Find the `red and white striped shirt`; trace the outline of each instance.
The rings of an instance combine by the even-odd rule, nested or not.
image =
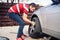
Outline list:
[[[21,4],[17,4],[11,7],[10,8],[8,11],[9,12],[14,12],[18,14],[19,13],[24,13],[28,14],[29,10],[29,5],[28,4],[24,4],[20,3]]]

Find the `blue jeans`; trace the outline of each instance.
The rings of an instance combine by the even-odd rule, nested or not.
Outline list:
[[[8,13],[8,16],[19,24],[19,26],[20,26],[18,31],[17,38],[21,37],[21,36],[23,33],[23,29],[25,25],[25,24],[22,18],[20,18],[22,17],[17,14],[13,12],[12,13]]]

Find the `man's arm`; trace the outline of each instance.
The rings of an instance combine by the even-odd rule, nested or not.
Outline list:
[[[23,12],[23,16],[22,16],[24,21],[31,24],[33,27],[35,24],[35,22],[31,21],[28,19],[26,14],[24,13]]]
[[[27,17],[27,13],[26,15],[24,12],[22,17],[25,22],[32,24],[32,20],[31,22]]]

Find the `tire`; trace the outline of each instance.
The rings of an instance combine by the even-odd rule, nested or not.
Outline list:
[[[28,32],[30,37],[35,38],[40,38],[40,33],[42,33],[42,31],[39,19],[37,17],[33,17],[31,21],[34,21],[36,24],[33,28],[30,24],[29,27]]]
[[[0,40],[9,40],[9,38],[5,37],[1,37],[0,35]]]

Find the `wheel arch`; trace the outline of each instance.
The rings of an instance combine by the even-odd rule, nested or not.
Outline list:
[[[37,18],[39,17],[35,14],[34,13],[31,17],[31,19],[35,17],[37,17]]]

